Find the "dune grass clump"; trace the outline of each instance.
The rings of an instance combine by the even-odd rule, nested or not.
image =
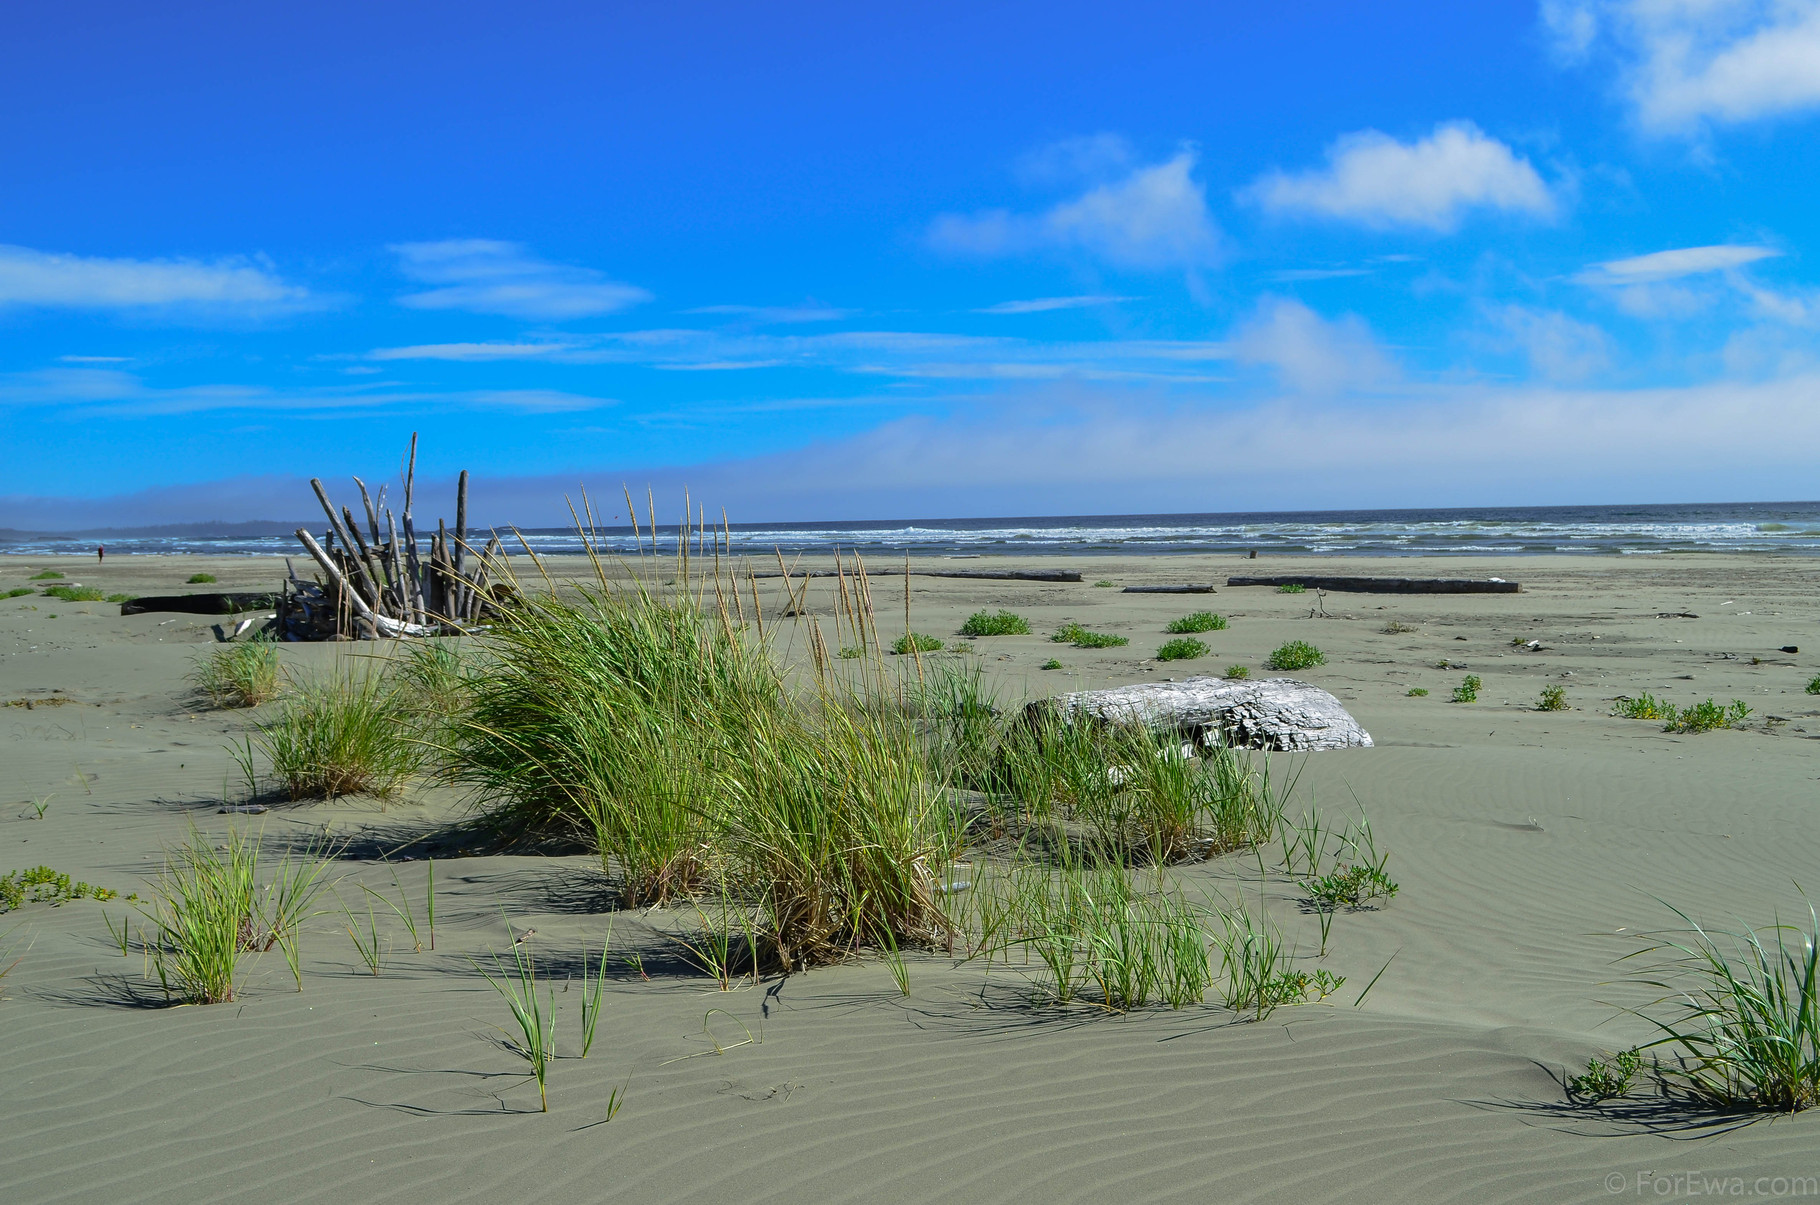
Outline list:
[[[73,602],[105,601],[105,592],[95,587],[69,586],[52,586],[44,590],[43,595],[64,601]]]
[[[1213,631],[1225,630],[1228,626],[1228,622],[1224,617],[1210,611],[1201,611],[1170,621],[1166,626],[1165,631],[1170,634],[1192,634]]]
[[[278,646],[272,641],[252,640],[247,642],[218,647],[210,651],[195,667],[188,677],[209,699],[214,706],[222,708],[243,708],[257,706],[276,697],[280,692],[282,681]]]
[[[236,997],[238,967],[255,924],[253,914],[256,895],[257,846],[231,831],[225,849],[219,849],[193,828],[187,843],[168,854],[152,908],[143,912],[154,928],[147,948],[166,997],[201,1005],[230,1002]]]
[[[1640,1012],[1664,1035],[1651,1045],[1676,1050],[1680,1058],[1657,1069],[1665,1083],[1717,1108],[1796,1112],[1820,1103],[1820,925],[1810,904],[1808,927],[1775,923],[1765,930],[1708,931],[1679,909],[1673,909],[1689,928],[1637,953],[1667,955],[1666,963],[1640,973],[1640,981],[1669,993]],[[1672,1009],[1666,1019],[1649,1014],[1663,1008]]]
[[[73,880],[70,875],[42,865],[0,876],[0,915],[30,903],[44,903],[55,906],[83,898],[110,900],[116,898],[117,892],[111,889]]]
[[[1281,584],[1276,588],[1276,592],[1283,594],[1300,594],[1305,593],[1306,587],[1301,583],[1290,582]]]
[[[292,684],[277,715],[258,725],[252,740],[269,761],[271,776],[281,783],[292,800],[364,794],[383,800],[394,798],[425,761],[427,748],[420,737],[411,703],[388,676],[376,669],[346,666],[324,675]]]
[[[924,634],[908,633],[898,638],[892,645],[890,651],[897,655],[913,655],[919,652],[941,652],[945,644],[941,638]]]
[[[1325,664],[1325,655],[1317,648],[1306,641],[1294,640],[1285,643],[1272,652],[1266,663],[1267,668],[1278,671],[1294,671]]]
[[[1091,649],[1121,647],[1129,644],[1129,638],[1113,634],[1093,632],[1076,623],[1067,623],[1049,638],[1054,642],[1071,644],[1076,647]]]
[[[204,572],[198,572],[186,579],[186,584],[199,584],[214,583],[218,580],[215,574]]]
[[[1159,647],[1155,656],[1157,661],[1169,661],[1195,659],[1207,654],[1210,650],[1206,643],[1193,637],[1179,637],[1166,642]]]
[[[1031,630],[1027,621],[1014,613],[1002,609],[995,613],[979,610],[970,615],[960,629],[960,635],[972,636],[1029,635]]]
[[[60,579],[64,577],[63,573],[52,570],[45,570],[31,576],[28,580],[36,581]]]
[[[34,590],[30,587],[17,587],[0,594],[0,598],[10,599],[33,594]]]

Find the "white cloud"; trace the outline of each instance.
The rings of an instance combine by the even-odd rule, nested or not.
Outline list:
[[[1649,284],[1696,275],[1733,269],[1764,259],[1782,255],[1779,250],[1765,246],[1721,244],[1668,250],[1593,264],[1574,277],[1578,282],[1591,285],[1614,286]]]
[[[1603,33],[1620,66],[1622,89],[1643,129],[1658,134],[1697,133],[1709,124],[1735,124],[1820,109],[1820,0],[1545,0],[1541,12],[1544,28],[1566,61],[1585,60]]]
[[[142,309],[181,307],[263,312],[305,306],[313,301],[306,289],[285,283],[265,265],[238,258],[208,262],[184,259],[147,260],[91,257],[45,252],[18,246],[0,245],[0,305],[90,309]]]
[[[1457,228],[1467,212],[1477,209],[1501,211],[1546,219],[1556,212],[1555,197],[1529,162],[1467,121],[1440,124],[1429,137],[1406,144],[1374,129],[1346,135],[1327,149],[1327,168],[1294,174],[1275,172],[1262,178],[1242,193],[1272,212],[1326,217],[1381,228],[1408,226],[1444,232]]]
[[[994,315],[1016,315],[1112,305],[1137,300],[1133,297],[1110,295],[1078,295],[1006,301],[978,309],[974,313]]]
[[[930,243],[943,250],[985,256],[1002,256],[1047,249],[1080,251],[1115,267],[1142,270],[1190,269],[1214,265],[1221,257],[1222,238],[1206,203],[1205,189],[1191,178],[1197,155],[1186,149],[1167,162],[1135,170],[1120,179],[1095,186],[1082,195],[1034,216],[996,210],[968,216],[944,214],[931,226]]]
[[[1487,315],[1497,333],[1491,341],[1496,349],[1520,351],[1527,359],[1534,375],[1546,381],[1578,381],[1595,374],[1610,366],[1614,342],[1602,328],[1573,318],[1559,311],[1535,309],[1515,304],[1491,309]]]
[[[713,305],[697,307],[683,312],[691,314],[726,315],[742,317],[759,324],[794,324],[836,321],[852,316],[855,311],[828,306],[811,301],[793,306],[761,306],[734,304]]]
[[[558,321],[612,313],[651,299],[651,294],[642,288],[610,280],[592,269],[554,264],[536,258],[519,244],[496,240],[462,239],[396,245],[391,248],[400,258],[401,270],[413,280],[440,287],[399,297],[400,304],[421,309],[456,309],[525,319]]]
[[[434,360],[476,362],[549,358],[575,349],[576,344],[549,342],[480,343],[464,342],[457,343],[417,345],[374,349],[367,355],[374,360]]]
[[[1364,322],[1352,314],[1332,322],[1295,300],[1267,297],[1260,302],[1257,312],[1235,330],[1231,340],[1232,357],[1240,362],[1271,367],[1284,385],[1296,393],[1331,394],[1351,389],[1377,387],[1399,378],[1398,369],[1382,351]]]

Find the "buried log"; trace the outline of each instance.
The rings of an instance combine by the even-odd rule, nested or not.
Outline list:
[[[1175,585],[1141,585],[1124,587],[1121,593],[1194,594],[1208,594],[1217,592],[1215,586],[1208,584],[1177,584]]]
[[[1450,594],[1471,593],[1521,593],[1520,583],[1496,579],[1429,579],[1351,576],[1323,576],[1290,574],[1269,576],[1233,576],[1228,578],[1227,586],[1271,586],[1298,585],[1311,590],[1326,590],[1338,592]]]
[[[1047,715],[1124,725],[1139,724],[1152,729],[1177,732],[1198,744],[1222,743],[1231,747],[1292,751],[1372,747],[1372,738],[1329,692],[1295,678],[1240,681],[1199,677],[1179,682],[1144,683],[1118,688],[1075,692],[1033,702],[1026,709],[1026,717],[1036,721]]]
[[[1001,580],[1052,583],[1079,583],[1083,581],[1081,572],[1057,569],[1011,570],[952,570],[916,569],[911,571],[917,576],[979,580]],[[834,578],[840,575],[840,570],[805,570],[791,573],[758,572],[751,575],[760,579],[790,576],[797,578]],[[893,568],[868,569],[869,576],[878,577],[903,575],[907,571]]]
[[[175,596],[149,596],[130,599],[120,604],[122,616],[153,612],[171,612],[214,615],[273,609],[279,604],[281,595],[270,592],[212,592]]]

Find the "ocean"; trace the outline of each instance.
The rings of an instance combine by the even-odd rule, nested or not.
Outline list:
[[[1086,516],[733,524],[727,535],[734,553],[855,551],[876,558],[912,555],[966,558],[1017,555],[1287,554],[1329,556],[1394,556],[1655,555],[1671,553],[1733,553],[1820,554],[1820,502],[1789,502]],[[156,553],[291,555],[301,552],[291,534],[281,532],[249,533],[209,535],[196,529],[45,534],[0,531],[0,554],[82,554],[103,542],[115,554]],[[573,528],[522,530],[525,541],[540,554],[578,553],[582,547]],[[597,529],[596,544],[613,552],[633,552],[635,539],[629,527]],[[659,527],[656,545],[660,553],[676,551],[677,527]],[[516,538],[503,531],[513,552],[520,551]]]

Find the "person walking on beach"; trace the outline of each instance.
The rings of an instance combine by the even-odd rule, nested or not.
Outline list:
[[[98,545],[97,550],[97,556],[98,562],[104,561],[105,549],[103,545]]]

